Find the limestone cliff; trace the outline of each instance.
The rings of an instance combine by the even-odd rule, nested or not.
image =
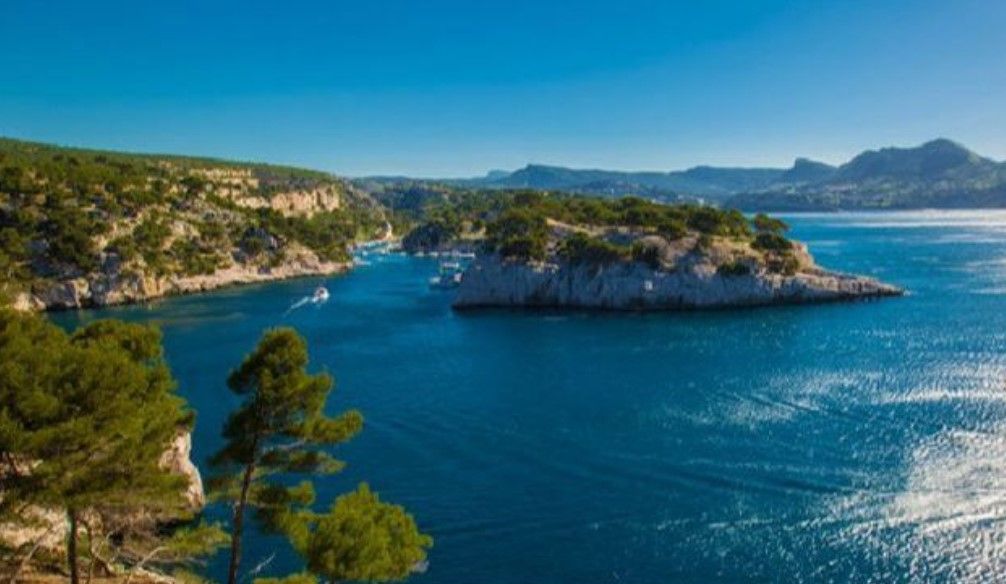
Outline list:
[[[33,507],[23,512],[27,521],[23,523],[11,524],[0,523],[0,543],[15,549],[35,545],[51,552],[62,553],[68,536],[68,527],[64,510]],[[186,506],[185,513],[197,513],[205,506],[205,496],[201,475],[191,459],[191,434],[187,431],[180,431],[161,457],[160,464],[162,468],[187,479],[187,486],[184,495]],[[102,523],[99,517],[88,518],[97,527]]]
[[[339,273],[350,269],[350,262],[330,262],[322,260],[308,250],[298,248],[277,265],[234,262],[209,274],[191,275],[173,275],[160,277],[123,271],[98,272],[87,276],[51,282],[35,286],[31,292],[21,292],[15,299],[14,308],[24,310],[52,310],[86,308],[135,303],[167,296],[212,290],[229,286],[286,279],[298,277]]]
[[[385,229],[386,213],[370,196],[342,178],[321,172],[280,166],[205,159],[92,151],[0,139],[0,157],[4,179],[0,183],[0,241],[0,297],[23,309],[72,308],[134,302],[171,294],[205,290],[227,285],[335,272],[347,267],[353,242],[375,238]]]
[[[617,310],[661,310],[714,308],[819,302],[899,295],[903,290],[874,279],[832,272],[817,267],[801,246],[799,270],[789,274],[774,272],[753,261],[743,264],[743,269],[733,271],[722,269],[727,265],[712,252],[694,250],[680,254],[673,266],[628,260],[603,264],[575,263],[555,257],[543,262],[509,261],[494,253],[478,257],[465,271],[454,304],[456,308],[493,307],[552,307]]]

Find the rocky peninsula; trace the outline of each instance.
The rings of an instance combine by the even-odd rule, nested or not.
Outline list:
[[[688,250],[686,245],[669,247],[659,265],[630,260],[601,264],[577,263],[554,257],[549,261],[530,262],[509,260],[497,254],[480,255],[465,271],[454,304],[457,309],[484,307],[543,307],[618,310],[659,310],[700,309],[822,302],[900,295],[902,290],[874,279],[828,271],[815,265],[803,246],[799,246],[800,268],[792,274],[771,272],[753,258],[746,263],[733,263],[714,251],[709,252]]]
[[[466,247],[477,239],[480,252],[464,272],[453,306],[459,309],[486,307],[542,307],[613,310],[684,310],[836,301],[901,295],[902,289],[871,278],[833,272],[817,265],[805,246],[784,236],[790,227],[783,221],[760,214],[750,218],[737,211],[694,205],[667,205],[638,198],[604,199],[518,191],[480,204],[468,198],[462,205],[430,213],[428,221],[405,238],[422,251],[425,244],[438,251],[454,242]]]

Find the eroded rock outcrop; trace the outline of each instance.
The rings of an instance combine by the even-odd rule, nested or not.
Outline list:
[[[185,497],[191,511],[197,512],[205,506],[206,501],[201,474],[191,459],[192,449],[192,436],[190,432],[179,432],[162,456],[160,462],[160,466],[172,473],[187,478]]]
[[[557,260],[542,262],[508,261],[495,254],[480,256],[466,269],[454,304],[456,308],[493,307],[559,307],[619,310],[661,310],[714,308],[821,302],[901,295],[903,290],[874,279],[832,272],[816,267],[806,254],[799,271],[791,274],[775,273],[753,262],[743,265],[742,273],[729,273],[713,254],[694,251],[681,255],[672,267],[637,261],[627,261],[604,264],[573,263]]]
[[[28,310],[73,309],[135,303],[167,296],[205,291],[234,285],[255,283],[316,275],[328,275],[349,270],[350,263],[324,261],[308,250],[298,249],[287,253],[287,257],[277,265],[264,265],[235,262],[210,274],[187,276],[178,275],[162,277],[120,271],[100,272],[88,276],[46,283],[36,286],[32,291],[18,294],[13,307]]]
[[[68,536],[68,527],[65,511],[33,506],[22,511],[24,521],[17,523],[0,523],[0,542],[14,549],[36,545],[51,552],[62,553]],[[179,431],[174,440],[167,447],[160,460],[161,468],[186,478],[187,484],[184,496],[186,509],[178,509],[179,514],[194,514],[202,510],[205,505],[205,494],[200,473],[191,459],[191,433],[187,431]],[[157,521],[158,519],[141,510],[128,518],[128,521]],[[98,528],[103,524],[100,516],[88,517],[89,523]]]

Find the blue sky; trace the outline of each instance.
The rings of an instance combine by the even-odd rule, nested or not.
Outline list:
[[[83,146],[204,155],[295,164],[351,175],[382,173],[421,176],[462,176],[534,162],[586,167],[671,170],[703,163],[722,165],[788,165],[798,155],[839,163],[862,149],[890,145],[913,145],[938,136],[953,138],[996,160],[1006,158],[1006,6],[1002,0],[687,1],[535,2],[481,2],[476,0],[223,2],[200,1],[50,2],[3,0],[0,19],[0,135]]]

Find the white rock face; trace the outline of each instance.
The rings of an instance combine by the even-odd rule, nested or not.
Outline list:
[[[205,494],[200,472],[191,459],[192,445],[192,437],[191,432],[185,431],[177,434],[174,440],[163,454],[160,460],[160,466],[174,474],[185,477],[188,481],[185,497],[192,511],[197,512],[205,506]]]
[[[314,275],[324,275],[342,272],[349,268],[349,264],[322,261],[313,253],[302,251],[294,254],[279,265],[271,267],[237,263],[208,275],[184,276],[174,276],[163,278],[133,274],[111,273],[98,273],[85,278],[78,278],[51,283],[48,287],[37,289],[29,294],[21,294],[15,299],[14,307],[20,309],[72,309],[134,303],[165,296],[212,290],[218,288],[234,285],[262,282]]]
[[[742,276],[718,275],[715,267],[706,263],[691,263],[670,271],[656,270],[641,262],[623,262],[605,266],[573,265],[566,263],[529,263],[505,261],[494,254],[477,258],[465,272],[454,304],[456,308],[488,307],[493,306],[562,307],[619,310],[658,310],[707,308],[835,301],[848,299],[900,295],[902,290],[870,278],[828,272],[819,268],[807,268],[791,277],[762,271]]]
[[[16,522],[0,523],[0,542],[13,547],[29,546],[39,543],[41,548],[57,553],[63,553],[68,533],[68,527],[65,510],[32,506],[23,510],[24,518],[32,520],[26,523]],[[206,502],[202,479],[198,469],[191,459],[192,436],[188,430],[180,430],[161,456],[159,463],[162,468],[172,473],[186,478],[187,484],[184,495],[188,511],[196,513],[202,510]],[[95,515],[89,515],[87,520],[97,528],[101,528],[101,518]],[[144,512],[140,511],[135,517],[151,517]],[[7,469],[0,468],[0,478]]]
[[[341,205],[341,199],[339,191],[333,186],[326,187],[309,190],[294,191],[279,193],[268,198],[259,196],[240,196],[231,198],[237,205],[249,208],[270,208],[286,216],[311,216],[317,212],[338,210]]]

